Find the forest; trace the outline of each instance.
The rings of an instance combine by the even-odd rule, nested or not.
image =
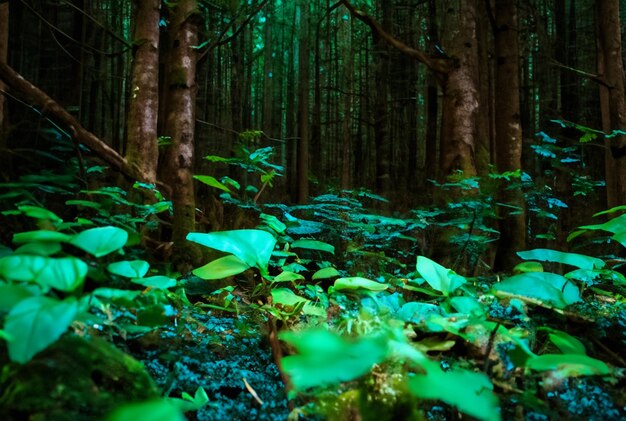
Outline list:
[[[0,0],[0,420],[210,421],[215,420],[433,420],[626,420],[626,88],[625,84],[626,0]]]

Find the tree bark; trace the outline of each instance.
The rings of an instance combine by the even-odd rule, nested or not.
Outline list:
[[[298,203],[307,203],[309,196],[309,61],[308,24],[309,14],[308,12],[309,4],[308,0],[301,0],[299,3],[300,17],[300,29],[301,33],[299,43],[299,80],[298,103],[298,130],[299,138],[297,150],[297,178],[298,182],[297,197]]]
[[[9,2],[7,1],[0,4],[0,62],[7,63],[8,52],[9,28]],[[6,99],[3,93],[6,89],[5,85],[0,79],[0,147],[6,146],[5,130],[7,125],[7,120]]]
[[[602,75],[608,86],[600,85],[601,96],[608,97],[608,109],[604,109],[602,114],[603,130],[609,132],[616,130],[626,130],[626,103],[622,51],[619,0],[604,0],[596,3],[597,7],[598,25],[598,73]],[[607,152],[606,157],[607,199],[609,207],[626,203],[626,136],[621,135],[606,139]]]
[[[167,78],[165,134],[171,138],[171,143],[166,151],[161,172],[162,178],[171,190],[171,196],[174,212],[172,233],[173,249],[172,260],[178,270],[184,273],[200,263],[201,254],[198,248],[186,240],[187,233],[195,230],[195,211],[196,207],[192,171],[194,160],[195,118],[196,106],[195,101],[197,88],[196,79],[197,49],[192,48],[198,45],[198,33],[201,17],[197,0],[180,0],[172,9],[173,16],[171,26],[171,43],[166,68]]]
[[[158,99],[159,36],[160,0],[144,0],[136,2],[137,8],[135,13],[136,25],[134,36],[134,43],[136,48],[132,70],[126,150],[126,158],[130,164],[145,182],[155,184],[157,179],[158,153],[157,128],[158,116]]]
[[[447,73],[443,88],[442,118],[440,144],[440,178],[449,176],[459,169],[464,175],[470,177],[476,175],[476,168],[474,151],[477,131],[478,95],[478,51],[476,31],[476,0],[471,0],[460,2],[460,8],[457,12],[458,19],[455,28],[451,28],[450,52],[458,59],[458,65]]]
[[[124,157],[95,135],[87,130],[68,112],[59,104],[38,88],[25,79],[4,62],[0,61],[0,79],[4,81],[8,87],[26,97],[29,102],[41,109],[42,114],[49,114],[65,125],[75,140],[91,149],[96,154],[115,169],[132,179],[144,181],[128,163]]]
[[[499,172],[515,171],[521,169],[522,141],[519,76],[518,12],[516,2],[508,0],[495,0],[495,15],[496,23],[495,34],[496,74],[495,89],[497,93],[495,100],[496,141],[496,165]],[[500,237],[496,258],[496,269],[510,269],[518,260],[516,252],[525,249],[526,229],[524,207],[524,202],[521,190],[502,188],[500,192],[500,201],[520,208],[519,212],[507,216],[509,210],[500,209]]]

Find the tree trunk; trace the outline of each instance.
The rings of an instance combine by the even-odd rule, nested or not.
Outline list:
[[[440,178],[449,176],[460,169],[467,178],[476,175],[476,169],[474,152],[477,128],[478,96],[478,55],[476,18],[476,0],[460,1],[460,8],[456,14],[458,18],[455,28],[451,28],[450,52],[458,59],[458,65],[448,72],[443,88],[442,120],[440,142]]]
[[[195,201],[192,171],[194,156],[196,77],[197,51],[194,47],[198,45],[198,32],[201,14],[198,8],[197,0],[181,0],[170,10],[173,14],[171,26],[171,43],[166,68],[168,84],[165,98],[166,108],[165,134],[171,138],[171,143],[166,151],[161,172],[163,181],[171,188],[171,198],[174,210],[172,239],[173,243],[173,262],[179,271],[184,273],[200,263],[200,253],[198,248],[186,241],[187,234],[195,229]]]
[[[300,15],[299,19],[300,25],[299,56],[299,76],[298,109],[298,130],[299,138],[297,150],[297,176],[298,182],[297,199],[298,203],[307,203],[309,196],[309,88],[309,50],[308,35],[309,3],[307,0],[300,0],[299,5]]]
[[[619,7],[619,0],[605,0],[596,2],[598,14],[598,71],[608,86],[600,85],[601,96],[608,97],[608,108],[602,111],[603,130],[609,132],[616,130],[626,130],[626,101],[624,87],[624,69],[623,65]],[[607,152],[606,159],[607,199],[609,208],[626,203],[626,136],[621,135],[606,139]]]
[[[9,1],[0,3],[0,62],[7,63],[8,52],[9,26]],[[0,148],[6,147],[6,140],[5,131],[7,124],[7,120],[6,99],[3,93],[6,89],[5,85],[0,79]]]
[[[351,22],[348,19],[341,24],[340,32],[341,38],[341,54],[343,58],[343,82],[342,84],[344,92],[342,134],[342,151],[340,184],[342,189],[346,190],[352,188],[352,158],[353,154],[352,137],[352,104],[353,86],[352,82],[353,74],[352,45],[351,40],[352,36],[351,31]]]
[[[160,0],[145,0],[136,2],[137,8],[135,13],[136,25],[134,37],[134,44],[136,48],[132,70],[131,90],[129,105],[128,128],[126,150],[126,158],[145,182],[155,184],[157,177],[158,155],[157,128],[158,116],[158,88]]]
[[[497,93],[495,100],[496,141],[496,164],[499,172],[515,171],[521,169],[522,140],[519,80],[518,12],[516,2],[508,0],[495,0],[495,13],[496,25],[495,32],[496,74],[495,89]],[[508,215],[509,210],[505,208],[500,208],[500,237],[496,258],[496,270],[511,269],[518,260],[516,252],[525,249],[526,232],[524,206],[524,201],[520,190],[501,188],[500,193],[500,201],[521,208],[518,212]]]

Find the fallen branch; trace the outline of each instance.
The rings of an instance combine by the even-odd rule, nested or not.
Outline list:
[[[58,103],[51,98],[44,92],[28,81],[7,64],[0,61],[0,79],[5,82],[8,87],[26,97],[35,106],[41,109],[42,114],[47,114],[52,116],[61,123],[65,125],[70,133],[76,141],[91,149],[92,151],[115,169],[134,180],[142,181],[137,172],[129,164],[124,157],[95,135],[87,130],[66,110]]]

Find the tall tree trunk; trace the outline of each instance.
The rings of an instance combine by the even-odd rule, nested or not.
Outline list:
[[[459,1],[459,10],[455,11],[458,19],[454,28],[450,28],[451,40],[448,50],[458,59],[458,65],[447,73],[443,88],[442,120],[440,142],[440,178],[453,174],[456,170],[461,170],[465,176],[476,176],[476,168],[474,152],[477,131],[478,93],[478,55],[476,17],[476,0]]]
[[[351,41],[352,37],[351,30],[352,26],[350,21],[346,19],[340,27],[341,40],[341,54],[343,58],[343,82],[342,84],[344,92],[342,134],[342,151],[340,184],[342,189],[350,189],[352,186],[352,158],[353,154],[352,125],[352,104],[353,86],[352,81],[353,73],[352,46]]]
[[[427,179],[434,180],[438,178],[437,170],[438,154],[438,126],[439,108],[437,74],[434,70],[428,69],[427,81],[426,106],[427,115],[425,155],[426,155],[425,166],[425,175]],[[428,0],[428,33],[432,44],[430,52],[435,53],[435,46],[439,44],[439,35],[437,17],[437,7],[436,0]],[[433,185],[429,183],[428,186]]]
[[[388,47],[384,39],[375,33],[375,44],[374,48],[375,60],[375,104],[373,108],[374,134],[376,149],[376,189],[377,193],[385,195],[389,194],[391,189],[391,164],[392,154],[391,141],[389,137],[389,78],[390,60]],[[391,23],[391,17],[390,2],[383,0],[378,2],[380,8],[382,8],[382,29],[389,30]]]
[[[162,178],[169,187],[174,211],[172,239],[174,245],[172,258],[177,269],[184,273],[199,263],[201,255],[198,248],[186,240],[187,233],[195,230],[195,200],[192,170],[194,158],[196,75],[197,50],[193,48],[198,45],[198,31],[201,18],[197,0],[181,0],[170,10],[173,14],[171,26],[171,43],[166,68],[168,84],[165,101],[167,107],[164,133],[171,138],[171,143],[166,151],[161,172]]]
[[[9,24],[9,2],[8,1],[0,3],[0,62],[6,63],[8,56]],[[0,79],[0,106],[0,148],[6,147],[6,140],[5,131],[7,124],[7,120],[6,99],[3,93],[6,89],[5,85]]]
[[[602,109],[603,130],[610,132],[614,130],[626,130],[626,103],[622,51],[619,0],[604,0],[596,3],[598,20],[598,71],[608,86],[600,85],[601,95],[608,97],[608,109]],[[606,158],[607,200],[609,207],[626,203],[626,136],[620,135],[606,140],[607,151]]]
[[[157,128],[158,116],[158,88],[160,0],[143,0],[136,2],[137,8],[135,13],[136,25],[134,37],[135,53],[132,69],[131,89],[129,105],[128,127],[126,149],[126,158],[130,165],[135,167],[136,172],[141,175],[142,180],[148,183],[156,183],[157,176],[158,156]]]
[[[519,79],[519,58],[518,17],[517,2],[508,0],[495,0],[495,14],[496,26],[495,30],[496,76],[495,89],[497,93],[495,100],[496,144],[496,164],[499,172],[515,171],[521,169],[522,140]],[[526,232],[524,203],[521,191],[517,189],[510,189],[502,188],[500,192],[502,202],[518,207],[520,211],[508,216],[509,209],[501,209],[500,239],[496,256],[496,269],[511,269],[517,260],[516,252],[525,249]]]
[[[297,150],[297,176],[298,182],[297,199],[298,203],[304,203],[308,201],[309,195],[309,44],[308,40],[309,36],[308,30],[309,10],[309,4],[308,0],[300,0],[299,5],[300,17],[299,15],[300,28],[299,53],[299,77],[298,100],[298,132],[299,138]]]

